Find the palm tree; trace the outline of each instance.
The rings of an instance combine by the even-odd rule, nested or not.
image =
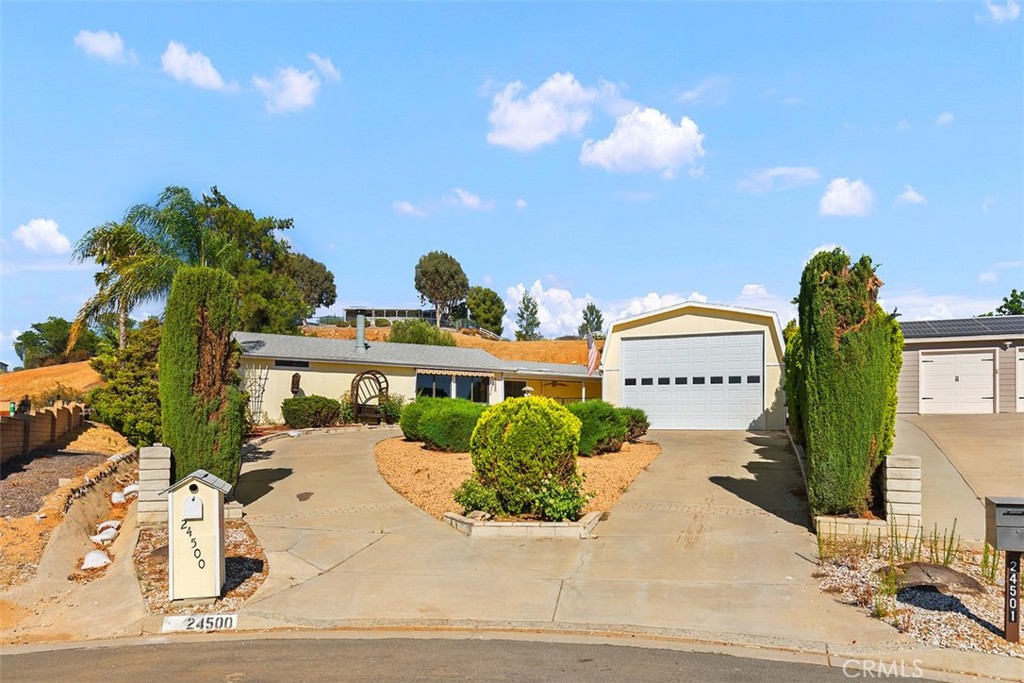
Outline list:
[[[141,302],[162,298],[168,293],[176,271],[182,265],[222,266],[237,258],[236,251],[221,232],[215,230],[212,224],[203,218],[203,212],[186,187],[168,186],[153,205],[140,204],[129,209],[122,223],[108,222],[89,231],[75,247],[74,256],[79,262],[91,258],[104,268],[94,277],[99,291],[83,304],[73,325],[70,341],[72,347],[82,330],[100,314],[106,311],[116,311],[119,316],[119,343],[122,349],[126,342],[125,322],[130,311]]]

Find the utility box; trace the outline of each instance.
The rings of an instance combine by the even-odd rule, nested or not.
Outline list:
[[[1024,551],[1024,498],[1016,497],[987,497],[985,501],[986,515],[986,541],[997,550],[1016,552]]]
[[[216,598],[221,596],[225,577],[224,497],[231,491],[232,485],[201,469],[186,476],[163,492],[168,496],[169,541],[168,564],[168,592],[171,600]]]

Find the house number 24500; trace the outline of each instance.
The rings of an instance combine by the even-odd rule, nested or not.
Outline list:
[[[180,527],[190,539],[190,548],[194,557],[197,561],[197,565],[199,569],[204,569],[206,565],[205,559],[202,556],[202,552],[198,545],[196,538],[193,536],[193,532],[191,528],[188,524],[187,520],[183,520]]]

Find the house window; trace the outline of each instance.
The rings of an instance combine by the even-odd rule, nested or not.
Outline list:
[[[658,378],[658,385],[669,385],[670,383],[670,378],[666,377],[661,377],[663,378]]]
[[[641,385],[644,386],[653,386],[653,378],[642,378],[641,381]]]
[[[705,377],[694,377],[692,383],[692,384],[697,385],[701,385],[705,384]]]
[[[761,380],[760,376],[756,375],[747,376],[747,384],[759,384]]]
[[[636,378],[626,378],[624,382],[625,386],[636,386],[637,382]]]
[[[723,377],[721,376],[712,376],[710,379],[711,384],[722,384],[723,382]]]
[[[416,381],[416,395],[429,397],[444,398],[450,397],[452,376],[447,375],[425,374],[417,374]]]
[[[687,383],[687,377],[676,377],[675,380],[675,384],[678,385],[686,385]]]
[[[479,403],[488,403],[488,392],[489,382],[487,377],[456,376],[455,381],[455,397],[468,400]]]
[[[289,360],[275,359],[274,364],[276,368],[309,368],[309,361]]]
[[[524,381],[507,380],[504,382],[505,398],[515,398],[524,396],[527,383]]]
[[[729,384],[739,384],[743,381],[741,376],[729,376]]]

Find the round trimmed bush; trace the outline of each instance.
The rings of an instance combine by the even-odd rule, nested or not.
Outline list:
[[[282,414],[286,423],[293,428],[327,427],[337,423],[341,414],[341,404],[336,400],[316,395],[287,398],[282,402]]]
[[[502,508],[507,514],[516,515],[531,509],[536,498],[553,480],[569,487],[575,482],[577,453],[581,426],[580,420],[553,400],[543,397],[511,398],[487,409],[480,418],[470,441],[470,451],[478,482],[495,492]]]
[[[620,451],[627,434],[627,422],[624,416],[611,404],[601,400],[588,400],[568,405],[568,410],[582,422],[579,444],[579,455],[588,456]]]
[[[427,406],[420,418],[417,429],[427,448],[449,452],[467,452],[470,448],[470,440],[478,420],[485,409],[485,405],[459,399],[436,399]]]

